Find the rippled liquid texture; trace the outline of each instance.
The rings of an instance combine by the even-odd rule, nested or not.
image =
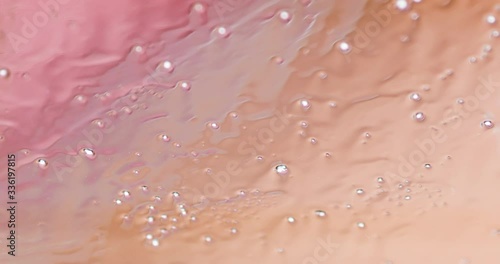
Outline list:
[[[354,263],[407,264],[418,263],[500,263],[500,177],[498,137],[500,86],[498,47],[500,7],[495,1],[449,0],[395,1],[299,0],[294,1],[222,0],[197,2],[172,0],[124,1],[0,1],[0,155],[17,154],[18,217],[18,257],[10,257],[2,245],[0,263]],[[8,217],[6,210],[0,210],[1,220]],[[2,224],[1,237],[7,237],[6,227]],[[0,203],[7,203],[2,188]],[[2,160],[1,171],[7,171]]]

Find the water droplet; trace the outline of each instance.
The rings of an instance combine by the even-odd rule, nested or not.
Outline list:
[[[153,239],[151,242],[152,246],[157,247],[159,246],[159,240],[157,239]]]
[[[174,191],[173,193],[172,191],[172,196],[176,198],[180,197],[180,194],[179,193]]]
[[[408,10],[409,6],[409,3],[405,0],[396,0],[395,5],[395,6],[398,10],[403,11]]]
[[[433,168],[432,167],[432,165],[430,164],[426,164],[425,163],[424,168],[429,169]]]
[[[308,127],[308,123],[306,121],[302,121],[301,123],[300,121],[300,126],[303,128],[307,128]]]
[[[357,189],[356,192],[356,194],[360,195],[364,194],[364,190],[360,188],[361,189]]]
[[[494,31],[491,31],[490,37],[493,38],[498,38],[500,35],[500,31],[496,30],[492,30]]]
[[[315,145],[316,143],[317,145],[317,139],[313,138],[310,139],[311,144]]]
[[[321,210],[316,210],[315,213],[316,216],[320,217],[324,217],[326,216],[326,212]]]
[[[0,68],[0,78],[5,78],[9,77],[10,73],[10,71],[8,69],[4,68]]]
[[[460,99],[457,99],[457,103],[460,104],[464,104],[464,100],[462,98],[458,98]]]
[[[147,222],[150,223],[150,224],[154,222],[154,217],[153,216],[149,216],[148,218],[147,216]]]
[[[210,236],[206,236],[205,235],[204,240],[206,243],[211,243],[212,242],[212,238]]]
[[[124,190],[123,192],[122,190],[122,195],[127,198],[131,196],[129,195],[131,195],[129,191]]]
[[[418,112],[414,114],[414,119],[417,121],[421,122],[425,120],[425,116],[422,112]]]
[[[494,15],[490,14],[486,16],[486,22],[489,24],[495,24],[496,22],[496,17]]]
[[[230,34],[229,30],[226,28],[222,26],[220,26],[215,29],[215,30],[218,35],[223,38],[227,38]]]
[[[186,81],[180,81],[178,84],[183,90],[188,91],[192,88],[191,87],[190,83],[189,83]]]
[[[121,205],[122,203],[123,202],[119,199],[117,199],[114,201],[116,205]]]
[[[165,142],[169,142],[171,140],[169,136],[165,134],[161,134],[163,135],[160,135],[160,139]]]
[[[311,106],[308,100],[304,99],[302,99],[301,101],[300,99],[300,104],[304,110],[308,110]]]
[[[74,98],[76,102],[81,103],[79,104],[84,104],[88,102],[86,101],[88,101],[86,96],[82,95],[76,95]]]
[[[81,151],[84,155],[85,156],[90,159],[94,159],[96,156],[95,152],[91,149],[87,148],[83,148]]]
[[[365,138],[371,138],[371,134],[368,132],[367,132],[364,134]]]
[[[171,62],[167,60],[160,64],[161,68],[167,71],[168,72],[172,72],[174,70],[174,66],[173,66],[172,62]]]
[[[490,129],[494,127],[494,123],[493,122],[489,120],[486,120],[482,122],[482,126],[487,129]]]
[[[46,169],[48,166],[48,162],[44,159],[39,159],[38,158],[37,163],[39,167],[39,168],[44,169]]]
[[[414,101],[420,101],[421,99],[421,97],[419,93],[411,93],[410,95],[410,99]]]
[[[219,125],[217,123],[213,122],[212,122],[208,125],[213,129],[219,129]]]
[[[280,175],[286,175],[288,173],[288,169],[286,165],[280,164],[275,167],[275,171]]]
[[[411,196],[409,195],[407,195],[403,198],[406,200],[410,200],[411,198]]]
[[[231,233],[233,234],[235,234],[239,231],[235,228],[231,228]]]
[[[378,183],[384,183],[385,182],[383,178],[382,177],[378,177],[377,180]]]
[[[340,51],[344,54],[346,54],[350,52],[351,50],[351,45],[346,42],[340,42],[339,46],[338,46]]]
[[[135,51],[137,53],[142,53],[144,52],[144,48],[142,46],[138,45],[136,45],[135,47],[134,45],[133,51]]]
[[[291,217],[288,217],[287,220],[289,223],[294,223],[295,222],[295,218]]]
[[[366,227],[364,226],[366,226],[364,222],[359,222],[356,224],[358,228],[362,229]]]
[[[201,3],[195,3],[192,8],[194,11],[200,14],[202,14],[206,12],[206,10],[205,6]]]
[[[491,52],[492,48],[492,46],[488,44],[487,44],[483,46],[483,52],[487,53]]]
[[[280,11],[279,14],[279,18],[284,22],[289,22],[291,19],[291,14],[289,12],[285,11]]]

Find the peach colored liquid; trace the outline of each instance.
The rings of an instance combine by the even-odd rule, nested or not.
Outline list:
[[[451,0],[397,1],[237,1],[86,1],[70,0],[47,9],[31,1],[13,2],[2,0],[0,69],[8,69],[8,74],[0,79],[0,155],[17,154],[18,226],[17,257],[8,256],[4,245],[0,257],[0,263],[291,263],[307,264],[338,263],[412,264],[416,263],[487,264],[500,262],[500,236],[498,142],[500,66],[497,56],[500,10],[494,1]],[[28,38],[24,19],[39,24]],[[37,11],[52,14],[45,25],[38,20]],[[7,231],[2,223],[0,235],[7,238]],[[8,212],[2,209],[0,215],[3,222]],[[0,203],[7,203],[2,189]]]

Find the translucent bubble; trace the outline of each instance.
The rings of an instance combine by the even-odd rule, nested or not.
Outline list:
[[[215,31],[220,37],[225,38],[229,36],[230,34],[229,30],[226,27],[220,26],[216,28]]]
[[[172,62],[171,62],[167,60],[168,61],[165,61],[160,64],[161,68],[167,71],[168,72],[172,72],[174,70],[174,66],[173,66]]]
[[[366,226],[364,222],[359,222],[356,224],[358,228],[362,229],[366,227],[364,226]]]
[[[495,24],[496,22],[496,17],[494,15],[490,14],[486,16],[486,19],[485,19],[488,24]]]
[[[414,118],[415,120],[420,122],[425,120],[425,116],[422,112],[418,112],[414,114]]]
[[[430,164],[426,164],[425,163],[424,168],[429,169],[433,168],[432,167],[432,165]]]
[[[231,230],[230,230],[232,234],[235,234],[239,231],[235,228],[231,228]]]
[[[179,88],[180,86],[183,90],[188,91],[192,88],[191,87],[190,83],[189,83],[186,81],[180,81],[178,85],[179,85]]]
[[[213,129],[219,129],[219,125],[217,123],[213,122],[212,122],[208,125]]]
[[[116,205],[121,205],[122,203],[123,202],[119,199],[117,199],[114,201]]]
[[[492,38],[498,38],[500,35],[500,31],[496,30],[492,30],[494,31],[491,31],[490,36]]]
[[[151,242],[152,246],[157,247],[159,246],[159,240],[157,239],[153,239]]]
[[[86,96],[82,95],[76,95],[74,98],[76,102],[81,103],[79,104],[84,104],[88,102],[86,101],[88,101]]]
[[[378,183],[384,183],[385,181],[382,177],[378,177],[377,180]]]
[[[48,166],[48,162],[44,159],[39,159],[38,158],[37,163],[39,167],[39,168],[44,169],[46,169]]]
[[[489,129],[494,127],[494,123],[493,122],[489,120],[486,120],[482,122],[482,126],[487,129]]]
[[[321,210],[316,210],[315,213],[316,216],[320,217],[324,217],[326,216],[326,212]]]
[[[360,188],[356,190],[356,194],[360,195],[364,194],[364,190]]]
[[[301,123],[300,121],[300,126],[303,128],[307,128],[308,127],[308,123],[306,121],[302,121]]]
[[[464,99],[460,98],[458,98],[456,102],[459,104],[464,104]]]
[[[294,223],[295,222],[295,218],[293,217],[288,217],[287,220],[289,223]]]
[[[473,56],[469,57],[469,62],[472,63],[476,63],[477,62],[477,58]]]
[[[0,78],[5,78],[9,77],[10,73],[10,71],[8,69],[4,68],[0,68]]]
[[[144,48],[142,46],[138,45],[137,45],[133,47],[133,51],[137,53],[144,53]]]
[[[131,195],[129,191],[125,190],[121,192],[123,193],[122,194],[123,196],[128,198],[129,196],[130,198],[130,194]]]
[[[282,164],[275,166],[275,171],[280,175],[286,175],[288,173],[288,169],[286,165]]]
[[[161,134],[163,135],[160,135],[160,139],[165,142],[169,142],[171,140],[169,136],[165,134]]]
[[[81,151],[85,157],[89,158],[90,159],[94,159],[96,156],[95,152],[92,149],[88,148],[83,148]]]
[[[351,45],[346,42],[340,42],[338,48],[339,46],[339,50],[343,53],[346,54],[350,52],[351,50]]]
[[[146,234],[146,236],[145,236],[147,240],[149,240],[153,239],[153,235],[151,234]]]
[[[154,217],[153,216],[149,216],[148,218],[147,216],[147,222],[150,223],[150,224],[154,222]]]
[[[488,44],[487,44],[483,46],[483,52],[487,53],[491,52],[492,48],[492,46]]]
[[[410,99],[414,101],[420,101],[421,99],[421,97],[419,93],[411,93],[410,95]]]
[[[419,19],[420,17],[421,16],[417,13],[415,12],[411,12],[413,13],[410,13],[410,18],[415,21]]]
[[[285,11],[280,11],[279,14],[279,18],[284,22],[289,22],[291,19],[291,14],[289,12]]]
[[[396,8],[401,11],[408,10],[409,7],[409,3],[405,0],[396,0],[395,5]]]
[[[172,196],[176,198],[180,197],[180,194],[179,193],[174,191],[173,193],[172,191]]]
[[[409,195],[407,195],[403,198],[406,200],[410,200],[411,198],[411,196]]]
[[[304,110],[308,110],[311,106],[308,100],[304,99],[302,99],[301,101],[300,99],[300,104]]]
[[[202,239],[207,243],[211,243],[212,242],[212,238],[210,236],[206,236]]]
[[[205,13],[206,11],[206,7],[201,3],[195,3],[192,8],[193,10],[194,11],[200,14]]]

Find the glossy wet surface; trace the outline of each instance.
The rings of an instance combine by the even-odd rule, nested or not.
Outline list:
[[[10,263],[379,263],[496,263],[500,261],[500,202],[496,189],[500,185],[497,117],[500,81],[497,56],[500,10],[494,1],[322,1],[214,1],[198,3],[176,1],[114,2],[72,0],[51,7],[59,11],[28,38],[19,17],[33,21],[44,7],[4,1],[0,63],[0,103],[1,155],[14,152],[18,158],[18,257],[12,258],[2,251],[1,260]],[[25,38],[27,43],[12,42],[11,32]],[[8,217],[2,209],[0,217]]]

